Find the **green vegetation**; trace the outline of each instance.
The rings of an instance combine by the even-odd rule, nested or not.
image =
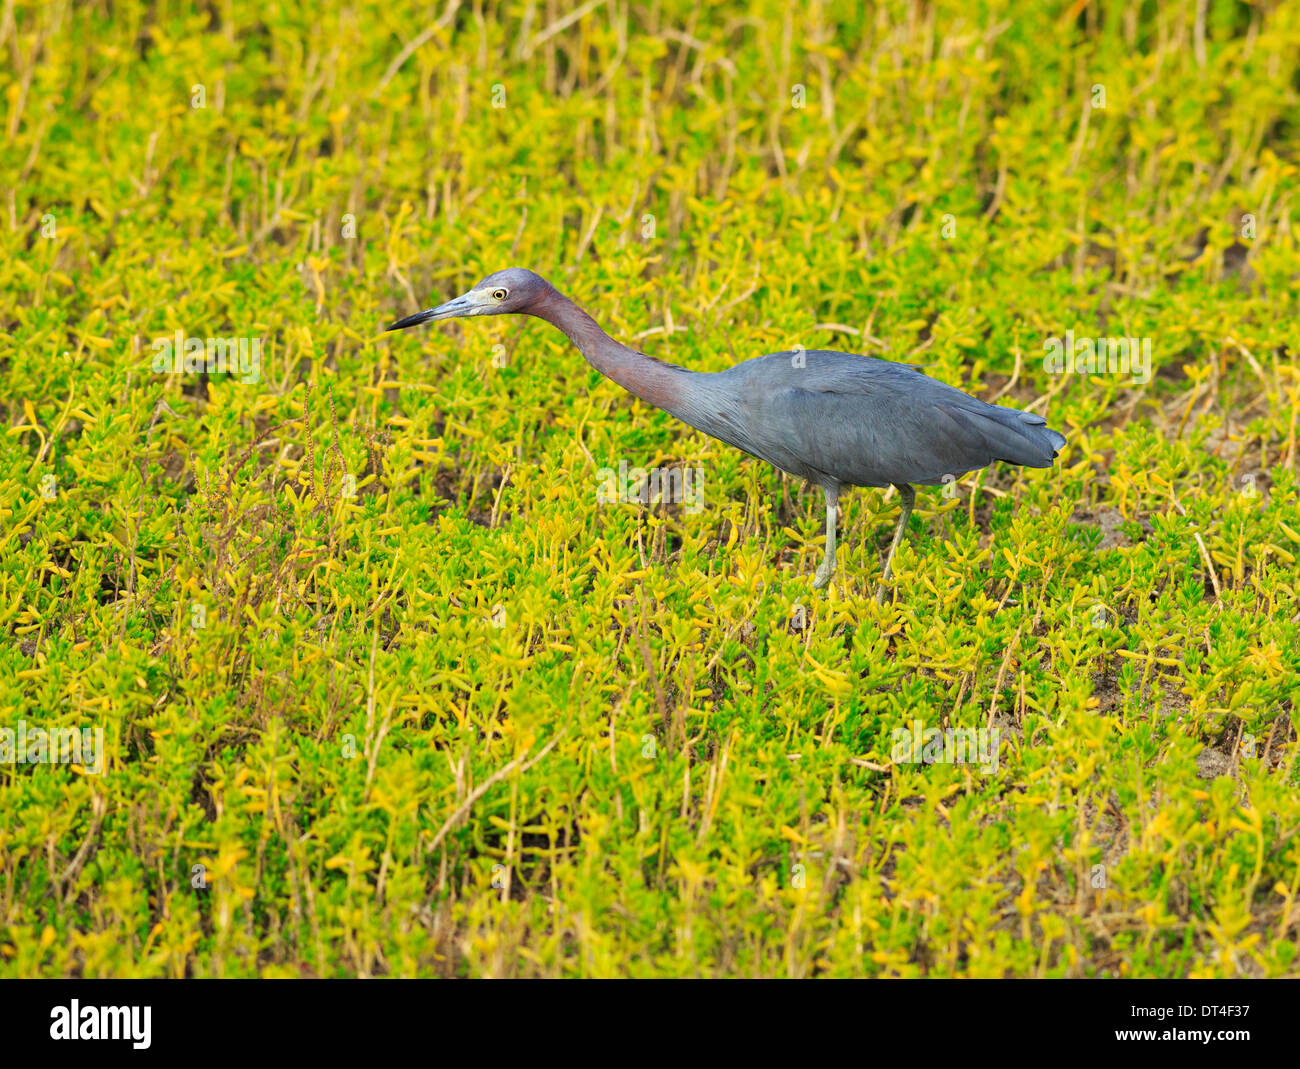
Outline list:
[[[186,4],[18,2],[0,22],[0,236],[0,728],[103,729],[103,773],[59,763],[0,763],[0,976],[458,975],[1296,976],[1300,653],[1296,192],[1300,3],[1167,4],[698,1]],[[384,325],[515,263],[546,274],[620,338],[670,362],[711,371],[778,348],[839,348],[913,362],[979,396],[1045,412],[1070,441],[1053,471],[992,468],[920,494],[890,605],[872,599],[898,499],[870,489],[845,494],[838,579],[824,598],[811,590],[824,520],[822,496],[643,405],[591,370],[556,331],[534,320],[478,319],[383,336]],[[699,467],[707,506],[597,504],[600,469]],[[1045,343],[1066,337],[1151,339],[1152,375],[1048,373]],[[999,730],[998,767],[900,761],[892,739],[914,725]],[[258,371],[156,373],[154,340],[261,339]]]

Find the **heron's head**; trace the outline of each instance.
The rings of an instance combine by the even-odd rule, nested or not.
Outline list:
[[[509,268],[489,275],[463,295],[438,306],[401,319],[388,327],[388,331],[409,328],[432,320],[513,313],[528,313],[536,301],[541,300],[553,290],[549,282],[532,272],[521,268]]]

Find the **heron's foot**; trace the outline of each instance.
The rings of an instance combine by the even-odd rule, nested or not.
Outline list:
[[[897,548],[897,540],[891,548],[886,561],[876,593],[876,601],[878,605],[884,605],[886,598],[888,592],[887,587],[892,574],[892,564],[894,553]]]
[[[821,589],[829,585],[834,573],[835,566],[833,561],[824,561],[816,571],[812,585],[814,589]]]

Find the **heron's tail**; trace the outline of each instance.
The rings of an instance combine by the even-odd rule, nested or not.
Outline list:
[[[977,402],[948,413],[966,425],[967,429],[979,438],[994,460],[1030,467],[1050,467],[1059,451],[1066,443],[1066,437],[1046,425],[1046,419],[1038,414]]]

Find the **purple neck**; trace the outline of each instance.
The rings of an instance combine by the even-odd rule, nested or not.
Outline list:
[[[565,334],[594,368],[649,404],[674,414],[678,414],[683,396],[684,381],[691,373],[662,363],[615,341],[584,311],[558,291],[553,290],[546,298],[537,302],[529,313],[550,323]]]

